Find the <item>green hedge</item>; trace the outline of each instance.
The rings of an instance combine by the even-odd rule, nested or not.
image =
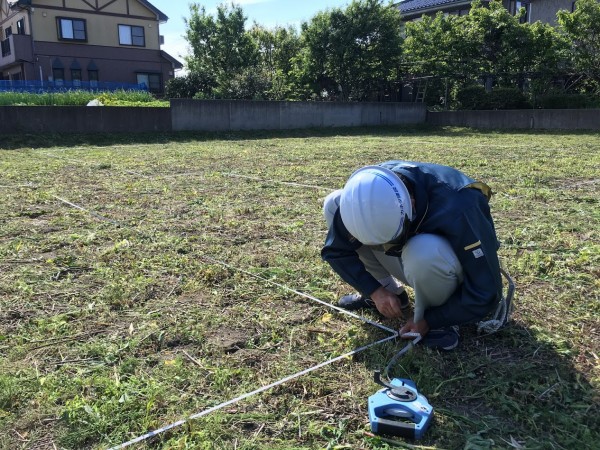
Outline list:
[[[597,99],[595,100],[584,94],[573,94],[551,93],[536,98],[536,107],[544,109],[578,109],[599,107],[600,103]]]
[[[491,92],[487,92],[483,86],[477,85],[473,85],[458,90],[455,95],[455,99],[458,104],[459,109],[472,110],[495,110],[518,109],[531,108],[531,104],[528,101],[525,95],[516,88],[504,88],[500,87],[494,88]]]
[[[74,91],[39,93],[15,92],[8,91],[0,92],[0,106],[85,106],[91,100],[98,99],[104,106],[169,106],[169,101],[159,101],[150,93],[146,91],[127,91],[95,92],[80,90],[72,90]]]

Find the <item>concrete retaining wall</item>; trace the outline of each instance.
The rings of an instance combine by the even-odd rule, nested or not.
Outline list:
[[[294,102],[205,100],[171,99],[172,131],[194,130],[199,131],[266,130],[326,127],[343,127],[389,125],[421,124],[426,122],[426,108],[425,104],[405,103],[345,103],[323,102]]]
[[[79,133],[108,132],[165,132],[171,130],[170,108],[152,107],[116,107],[42,106],[0,106],[0,133],[37,132],[56,132]]]
[[[436,126],[455,126],[490,129],[553,129],[576,130],[600,130],[600,109],[595,109],[549,110],[522,110],[462,111],[428,112],[427,123]]]
[[[91,133],[96,132],[164,132],[188,130],[204,131],[256,130],[393,125],[429,124],[436,126],[456,126],[489,129],[539,129],[600,130],[600,109],[588,110],[539,110],[427,112],[424,103],[354,103],[308,102],[227,101],[171,100],[171,108],[114,107],[36,106],[0,106],[0,133],[43,132]]]

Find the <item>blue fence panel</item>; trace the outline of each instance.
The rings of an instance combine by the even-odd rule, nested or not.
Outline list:
[[[79,81],[48,81],[26,80],[0,80],[0,91],[25,92],[37,93],[52,92],[61,92],[74,90],[97,91],[109,91],[122,90],[147,91],[148,89],[145,83],[139,84],[129,83],[107,82]]]

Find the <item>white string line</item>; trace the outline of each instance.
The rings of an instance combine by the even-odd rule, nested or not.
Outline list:
[[[224,172],[214,172],[220,175],[249,179],[266,183],[275,184],[280,184],[299,187],[303,187],[324,190],[332,191],[335,189],[319,186],[292,182],[288,182],[276,180],[268,180],[257,177],[240,174]],[[204,175],[208,172],[206,171],[186,172],[182,173],[158,175],[154,176],[145,174],[131,170],[123,169],[124,172],[142,177],[143,178],[152,179],[156,179],[176,177],[195,175]],[[43,155],[58,159],[72,163],[77,163],[87,165],[85,161],[74,159],[70,159],[48,153],[40,152]]]
[[[44,152],[38,152],[38,153],[43,155],[49,157],[57,159],[71,163],[86,165],[86,162],[81,160],[67,158],[63,156],[59,156]]]
[[[9,185],[0,185],[0,188],[5,188],[9,189],[16,188],[24,187],[33,188],[37,188],[40,186],[33,183],[26,183],[28,184]]]
[[[124,145],[108,145],[104,146],[86,146],[59,148],[53,148],[53,151],[57,152],[74,151],[85,150],[83,151],[96,150],[102,150],[109,152],[116,150],[128,148],[130,146]],[[435,144],[445,146],[452,142],[452,138],[450,137],[446,140],[427,140],[423,139],[421,140],[417,139],[403,140],[403,144]],[[484,143],[475,143],[470,146],[485,147],[510,148],[519,148],[528,147],[528,144],[506,144]],[[154,147],[158,144],[142,144],[136,143],[135,146],[143,148]],[[548,151],[565,150],[564,148],[547,148]],[[39,150],[32,148],[34,152]],[[342,138],[344,136],[337,136]],[[162,143],[163,146],[166,143]]]
[[[255,395],[321,368],[343,359],[345,359],[374,346],[396,338],[396,334],[369,344],[309,368],[288,376],[280,380],[247,393],[195,414],[163,427],[140,436],[134,439],[109,449],[110,450],[117,450],[125,448],[129,446],[146,440],[157,435],[180,426],[191,420],[196,419]]]
[[[88,213],[93,216],[100,220],[109,222],[117,226],[121,227],[125,225],[117,221],[111,219],[89,210],[83,207],[66,200],[55,195],[50,195],[54,198],[72,207]]]
[[[174,173],[172,174],[159,174],[154,176],[150,176],[148,177],[154,180],[157,179],[171,178],[183,176],[203,175],[207,173],[206,171],[195,171],[193,172]]]
[[[110,450],[118,450],[143,441],[169,430],[176,428],[191,420],[196,419],[265,391],[333,363],[345,358],[352,356],[367,349],[398,337],[397,331],[358,315],[328,303],[315,297],[252,273],[216,259],[203,255],[201,257],[214,263],[216,263],[274,285],[301,296],[358,319],[366,323],[377,327],[390,333],[391,335],[375,342],[368,344],[299,372],[245,394],[224,402],[178,421],[147,433],[127,442],[111,448]]]
[[[281,184],[290,186],[301,187],[331,191],[336,190],[331,188],[315,185],[305,184],[293,182],[288,182],[277,180],[269,180],[258,177],[228,172],[213,172],[223,176],[228,176],[240,178],[243,178],[270,184]],[[203,171],[195,171],[193,172],[188,172],[171,174],[157,175],[153,177],[148,175],[147,178],[156,179],[172,178],[177,177],[186,176],[205,175],[211,172]]]
[[[304,184],[292,182],[288,182],[276,180],[267,180],[257,177],[239,174],[223,172],[218,172],[222,175],[233,176],[233,177],[244,178],[267,183],[288,185],[292,186],[312,188],[316,189],[333,191],[334,189],[323,187],[321,186]]]
[[[222,172],[214,172],[220,175],[249,179],[266,183],[287,185],[291,186],[311,188],[315,189],[333,191],[333,189],[321,186],[275,180],[268,180],[258,177],[234,173]],[[150,179],[156,179],[195,175],[205,175],[208,171],[199,171],[159,175],[153,176],[130,170],[122,169],[126,173],[131,174]],[[40,152],[40,154],[54,158],[72,163],[76,163],[86,165],[85,161],[75,159],[71,159],[45,152]]]
[[[398,333],[394,330],[376,322],[370,320],[364,317],[341,308],[305,293],[288,287],[284,285],[260,276],[251,272],[238,268],[224,262],[202,254],[202,257],[212,262],[222,265],[231,269],[248,275],[266,282],[277,286],[301,296],[309,299],[347,315],[360,320],[365,323],[372,325],[386,331],[397,335]],[[57,196],[53,195],[51,196],[77,209],[84,211],[101,220],[106,221],[118,226],[122,226],[126,227],[126,225],[103,216]]]
[[[134,439],[111,448],[110,450],[118,450],[143,441],[169,430],[180,426],[191,420],[204,416],[229,405],[233,404],[282,384],[340,360],[354,355],[367,349],[398,337],[397,331],[326,302],[308,294],[299,291],[247,271],[232,266],[222,261],[203,255],[204,258],[213,262],[243,273],[277,286],[301,296],[309,299],[350,316],[358,319],[363,322],[391,333],[390,336],[351,351],[284,378],[280,380],[215,406],[163,427],[140,436]],[[54,195],[51,196],[73,207],[88,213],[99,219],[112,223],[118,226],[123,226],[118,222],[114,221],[66,200]],[[317,186],[303,185],[293,183],[279,182],[283,184],[291,184],[304,187],[322,188]]]
[[[321,304],[342,313],[350,316],[370,325],[377,327],[387,332],[392,333],[397,337],[398,332],[379,323],[370,320],[366,318],[339,307],[331,304],[308,294],[291,288],[256,274],[230,265],[229,264],[202,254],[201,257],[218,264],[222,265],[231,269],[251,276],[258,279],[279,287],[303,297]]]
[[[50,154],[52,153],[39,152],[40,154],[57,159],[68,162],[74,164],[80,164],[89,168],[90,167],[87,162],[81,160],[65,158],[66,157]],[[143,178],[152,178],[147,175],[135,171],[124,169],[121,170],[127,173],[139,176]]]
[[[347,315],[360,320],[363,322],[379,328],[391,333],[393,333],[397,336],[398,332],[381,324],[370,320],[364,317],[341,308],[305,293],[288,287],[284,285],[236,267],[219,260],[210,257],[205,255],[201,256],[213,262],[224,266],[277,286],[301,296],[309,299]],[[86,209],[78,205],[54,195],[51,196],[70,206],[88,213],[93,216],[101,220],[109,222],[117,226],[127,227],[127,226],[117,221],[108,218],[94,212]]]
[[[277,286],[301,296],[312,300],[374,326],[375,326],[392,334],[388,337],[351,351],[345,354],[329,360],[284,378],[278,381],[217,405],[213,407],[171,424],[138,437],[132,440],[111,448],[111,450],[121,449],[145,440],[169,430],[180,426],[191,420],[204,416],[224,407],[243,400],[249,397],[265,391],[291,380],[311,372],[320,368],[356,354],[374,346],[397,338],[398,332],[368,319],[328,303],[315,297],[244,270],[232,266],[226,263],[204,255],[202,255],[205,259],[225,266]],[[88,210],[80,206],[53,195],[53,197],[71,206],[86,212],[100,219],[119,225],[119,223]]]

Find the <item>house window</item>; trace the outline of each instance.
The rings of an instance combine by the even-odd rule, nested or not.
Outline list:
[[[522,7],[525,9],[525,13],[523,17],[521,17],[520,22],[521,23],[529,23],[530,10],[530,6],[529,2],[528,2],[516,1],[517,11]]]
[[[161,75],[154,73],[137,73],[137,84],[145,84],[147,88],[150,92],[162,92],[161,81]]]
[[[17,34],[21,35],[25,35],[25,23],[24,18],[23,18],[16,22],[17,30]]]
[[[6,40],[1,41],[1,52],[3,57],[5,57],[9,55],[11,55],[11,51],[10,40],[8,39],[4,39]]]
[[[91,87],[96,87],[98,86],[99,76],[98,70],[88,70],[88,77],[90,84]]]
[[[525,12],[524,16],[520,18],[520,23],[529,23],[530,9],[530,5],[529,1],[511,0],[510,5],[510,11],[514,16],[519,12],[520,8],[524,8]]]
[[[62,68],[53,68],[53,76],[54,82],[56,86],[62,86],[64,82],[64,69]]]
[[[74,86],[78,87],[81,86],[82,75],[80,69],[71,69],[71,78]]]
[[[59,35],[59,39],[63,40],[78,41],[87,41],[86,26],[86,21],[82,19],[61,18],[57,18]]]
[[[9,27],[5,29],[5,37],[7,38],[12,35],[12,27]]]
[[[139,46],[144,47],[145,43],[144,28],[140,26],[120,25],[118,26],[119,38],[119,43],[122,45],[135,46]]]

